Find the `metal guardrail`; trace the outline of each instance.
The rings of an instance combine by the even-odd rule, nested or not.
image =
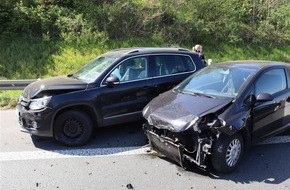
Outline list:
[[[37,80],[38,79],[27,79],[23,80],[0,80],[0,90],[22,90],[28,85],[33,82]]]

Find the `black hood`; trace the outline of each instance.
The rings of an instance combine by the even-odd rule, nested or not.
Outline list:
[[[162,129],[168,129],[175,132],[179,132],[185,130],[189,126],[191,122],[207,114],[215,112],[222,108],[228,104],[234,99],[230,98],[215,98],[217,99],[201,96],[197,96],[186,94],[179,93],[171,91],[167,91],[154,99],[143,109],[143,115],[147,120],[150,124]]]
[[[61,76],[59,77],[54,77],[46,79],[36,81],[28,85],[24,90],[22,95],[27,98],[33,98],[38,94],[43,91],[50,91],[65,90],[69,91],[70,90],[79,90],[84,89],[87,87],[87,83],[81,81],[76,79],[70,78],[65,76]]]

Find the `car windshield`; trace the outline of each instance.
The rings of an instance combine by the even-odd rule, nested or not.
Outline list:
[[[210,66],[205,68],[194,74],[179,85],[174,89],[179,92],[184,93],[195,95],[203,95],[214,98],[219,97],[226,97],[235,98],[247,80],[249,80],[258,69],[253,68],[239,67],[235,67],[223,66],[225,67],[217,66]]]
[[[118,57],[106,56],[101,56],[92,60],[81,68],[79,71],[72,75],[72,77],[76,78],[85,82],[90,83],[94,82],[97,78],[102,72],[106,68],[110,65],[116,60],[118,59]]]

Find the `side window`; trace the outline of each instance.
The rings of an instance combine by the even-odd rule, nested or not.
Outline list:
[[[111,72],[111,75],[117,76],[120,80],[121,82],[137,80],[145,78],[149,77],[148,76],[148,57],[134,57],[136,58],[131,58],[124,61]]]
[[[192,60],[189,56],[177,55],[158,55],[154,57],[155,65],[155,76],[163,76],[178,73],[186,72],[190,71],[195,70],[195,66]]]
[[[274,69],[267,72],[263,73],[257,81],[255,87],[255,93],[256,97],[259,93],[265,93],[274,94],[285,89],[286,87],[286,77],[284,69]]]

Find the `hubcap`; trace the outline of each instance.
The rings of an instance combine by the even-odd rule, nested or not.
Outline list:
[[[226,162],[228,166],[232,167],[238,162],[241,152],[241,143],[239,139],[235,139],[233,140],[232,140],[228,147],[226,155]]]
[[[83,130],[83,127],[80,121],[73,119],[69,119],[71,120],[67,120],[64,125],[63,130],[64,135],[70,138],[74,138],[78,137],[82,134]]]

